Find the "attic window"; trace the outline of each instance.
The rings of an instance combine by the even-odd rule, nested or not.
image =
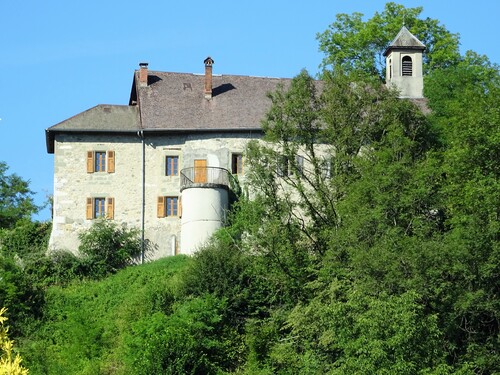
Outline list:
[[[412,60],[410,56],[404,56],[402,59],[402,75],[405,76],[412,76]]]
[[[183,89],[185,90],[190,89],[188,90],[192,90],[192,88],[191,83],[183,83]]]

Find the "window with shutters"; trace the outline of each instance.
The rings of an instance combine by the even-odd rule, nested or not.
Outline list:
[[[103,218],[110,219],[114,219],[114,198],[96,197],[92,198],[87,198],[86,203],[86,219],[90,220],[95,219]]]
[[[90,173],[98,172],[102,172],[115,173],[115,151],[87,151],[87,172]]]
[[[166,217],[179,217],[180,212],[179,205],[179,198],[176,196],[162,196],[158,197],[157,208],[157,217],[161,218]]]
[[[296,158],[296,164],[297,172],[299,176],[303,176],[304,172],[304,157],[299,155],[297,155]]]
[[[243,155],[240,153],[233,153],[231,159],[231,173],[234,174],[243,174]]]
[[[402,75],[405,76],[412,76],[412,60],[410,56],[404,56],[402,59]]]
[[[332,177],[332,172],[333,160],[330,158],[324,158],[322,162],[322,174],[323,178],[328,179]]]
[[[94,169],[95,172],[104,172],[106,169],[106,153],[104,152],[95,152],[94,155],[95,162]]]
[[[178,169],[179,157],[177,156],[166,156],[166,176],[177,176],[178,174]]]
[[[289,161],[288,157],[282,155],[278,157],[277,164],[276,172],[279,177],[284,177],[289,175]]]

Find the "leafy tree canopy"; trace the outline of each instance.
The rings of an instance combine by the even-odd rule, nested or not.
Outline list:
[[[317,35],[319,43],[319,50],[325,54],[322,64],[323,68],[334,67],[341,67],[345,70],[358,70],[373,76],[384,77],[385,61],[383,53],[388,45],[394,38],[404,24],[420,41],[426,45],[426,52],[424,56],[424,73],[453,64],[459,59],[459,36],[450,32],[436,20],[430,18],[420,19],[423,7],[407,8],[390,1],[385,7],[384,11],[375,13],[373,17],[365,21],[362,13],[344,14],[337,14],[336,21],[331,24],[327,30]]]
[[[0,162],[0,228],[12,228],[18,220],[25,218],[29,218],[32,214],[37,212],[40,209],[34,204],[33,197],[34,193],[29,188],[29,182],[24,180],[15,174],[10,175],[6,174],[8,168],[5,162]]]

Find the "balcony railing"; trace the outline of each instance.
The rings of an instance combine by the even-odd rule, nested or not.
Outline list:
[[[233,177],[227,169],[216,167],[191,167],[189,168],[185,168],[180,171],[180,190],[191,187],[200,187],[214,185],[218,185],[218,187],[223,187],[229,189],[230,185],[230,181]]]

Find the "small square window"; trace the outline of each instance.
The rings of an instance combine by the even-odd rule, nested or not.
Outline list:
[[[236,154],[232,154],[231,163],[231,173],[234,174],[243,174],[243,155],[238,153],[234,153]]]
[[[179,157],[177,156],[167,156],[166,159],[166,176],[177,176],[178,174],[178,165]]]
[[[102,172],[115,173],[115,151],[87,151],[87,173]]]
[[[100,197],[92,198],[88,197],[86,201],[86,219],[89,220],[103,218],[110,219],[114,219],[114,198],[108,197],[109,198]]]

